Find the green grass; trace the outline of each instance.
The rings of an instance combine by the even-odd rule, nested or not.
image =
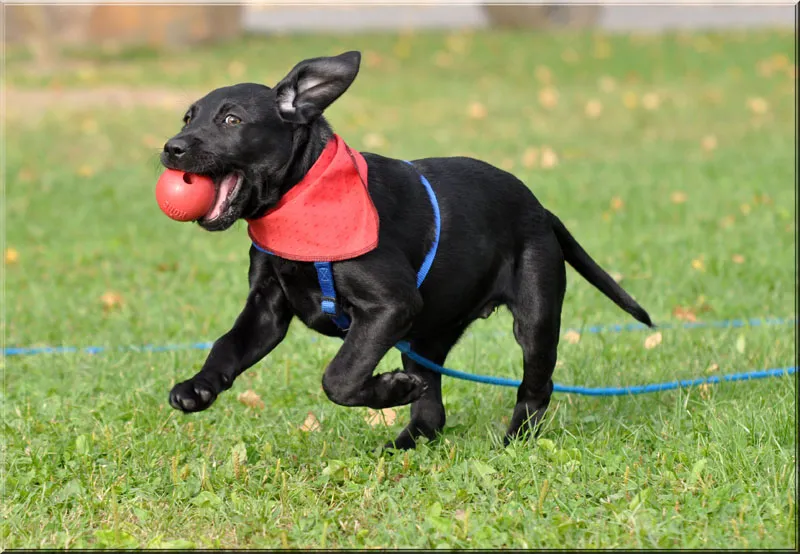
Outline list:
[[[390,427],[368,425],[365,410],[338,407],[327,400],[320,387],[321,372],[340,344],[294,324],[286,340],[204,413],[182,416],[166,404],[168,389],[200,368],[205,351],[9,357],[4,362],[4,499],[0,527],[5,547],[329,547],[796,548],[796,379],[782,378],[625,398],[555,395],[540,441],[501,448],[502,435],[514,402],[514,390],[445,379],[448,422],[443,439],[392,457],[373,450],[407,423],[407,408]],[[178,55],[88,55],[57,72],[36,72],[22,54],[10,57],[7,81],[17,90],[104,85],[200,91],[241,79],[274,83],[296,60],[357,47],[368,53],[357,83],[328,113],[333,126],[353,146],[367,151],[365,136],[379,132],[386,144],[374,150],[399,158],[468,153],[513,169],[605,268],[623,275],[622,283],[660,323],[675,322],[675,306],[690,306],[703,321],[743,317],[795,317],[794,82],[776,57],[795,64],[792,33],[749,33],[647,37],[495,33],[256,38]],[[245,299],[248,243],[243,225],[218,235],[170,221],[159,212],[153,197],[159,143],[177,131],[182,113],[155,108],[32,108],[9,106],[6,149],[6,242],[20,257],[5,267],[7,345],[90,345],[163,344],[213,340],[229,328]],[[584,334],[577,345],[562,341],[555,380],[566,385],[615,386],[706,376],[714,363],[720,373],[792,365],[796,357],[794,325],[737,329],[664,330],[660,346],[644,349],[645,332]],[[520,355],[506,310],[474,325],[448,359],[448,366],[476,373],[520,377]],[[631,321],[570,270],[563,326]],[[559,163],[549,170],[524,165],[525,149],[546,146],[557,152]],[[559,103],[549,111],[538,104],[540,65],[549,67]],[[266,408],[248,408],[236,399],[247,388],[261,396]],[[601,101],[604,111],[594,120],[583,114],[588,100]],[[486,119],[470,119],[467,106],[477,100],[486,107]],[[111,290],[124,304],[105,311],[100,297]],[[310,410],[321,423],[317,432],[299,430]],[[767,101],[766,113],[752,113],[747,104],[753,97]],[[758,62],[772,59],[778,69],[770,76],[760,74]],[[707,153],[700,145],[709,134],[717,138],[717,148]],[[398,367],[399,355],[392,352],[378,370]],[[660,96],[656,110],[642,106],[648,92]],[[675,191],[687,194],[684,204],[670,200]],[[633,110],[625,106],[626,94],[639,100]]]

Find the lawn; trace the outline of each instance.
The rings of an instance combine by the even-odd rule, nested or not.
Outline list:
[[[276,352],[247,372],[206,412],[185,416],[168,407],[167,392],[198,369],[207,351],[187,348],[158,352],[118,349],[127,345],[180,345],[214,340],[228,329],[245,301],[248,242],[243,224],[216,235],[161,215],[153,195],[160,145],[179,128],[184,106],[136,101],[169,90],[187,102],[214,87],[248,79],[272,84],[302,58],[359,49],[364,52],[361,74],[346,95],[327,112],[333,127],[354,147],[403,159],[468,153],[515,172],[663,327],[659,343],[651,331],[581,333],[585,326],[633,321],[570,269],[555,382],[568,385],[624,386],[795,365],[796,324],[683,327],[693,321],[711,323],[737,318],[796,318],[795,46],[792,32],[624,36],[482,32],[251,38],[176,55],[156,52],[76,52],[57,68],[37,69],[23,52],[10,52],[5,180],[5,338],[7,346],[104,346],[108,352],[4,357],[2,538],[5,548],[66,547],[537,548],[797,548],[797,389],[795,376],[610,399],[556,393],[539,441],[502,446],[503,433],[515,401],[515,390],[444,379],[448,423],[442,438],[396,456],[375,449],[407,423],[407,407],[376,414],[332,404],[320,389],[321,374],[340,342],[317,336],[296,322]],[[468,372],[520,378],[522,363],[507,310],[473,325],[446,364]],[[131,104],[119,107],[104,101],[97,88],[132,91]],[[381,362],[380,371],[399,367],[396,351]],[[80,102],[53,99],[71,91]],[[262,403],[238,399],[247,390]]]

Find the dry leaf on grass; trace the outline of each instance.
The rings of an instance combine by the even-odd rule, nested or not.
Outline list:
[[[697,258],[692,260],[691,264],[692,268],[698,271],[705,271],[705,266],[704,262],[702,258]]]
[[[482,119],[486,117],[488,112],[485,106],[479,102],[472,102],[468,108],[468,114],[470,118],[475,119]]]
[[[739,254],[734,254],[732,257],[732,261],[735,263],[740,264],[744,263],[745,259],[745,257]]]
[[[711,373],[715,372],[719,370],[719,366],[717,363],[713,363],[707,368],[706,372]]]
[[[365,416],[365,420],[371,427],[375,427],[381,425],[391,426],[396,421],[397,415],[394,409],[388,408],[387,409],[379,410],[368,409],[367,415]]]
[[[552,108],[557,105],[559,96],[557,90],[551,87],[543,88],[539,93],[538,98],[541,105],[546,108]]]
[[[751,212],[751,208],[752,209],[750,205],[746,203],[742,203],[740,207],[740,211],[741,211],[743,215],[747,215]]]
[[[650,110],[656,110],[660,105],[661,101],[660,96],[656,93],[651,92],[644,95],[642,99],[642,105],[645,109]]]
[[[598,117],[601,115],[603,108],[601,102],[597,100],[593,99],[588,101],[585,107],[585,114],[588,118],[593,119]]]
[[[701,145],[702,149],[707,152],[711,152],[717,148],[718,142],[716,136],[712,135],[708,135],[702,138]]]
[[[262,409],[266,406],[258,394],[252,390],[248,389],[241,393],[237,396],[237,400],[242,403],[251,408],[257,408]]]
[[[558,157],[552,149],[545,147],[541,153],[541,157],[540,164],[542,168],[549,169],[555,167],[558,163]]]
[[[5,250],[5,254],[4,258],[6,264],[13,264],[17,262],[19,258],[19,254],[17,250],[10,247]]]
[[[563,337],[565,341],[571,344],[576,344],[580,341],[581,337],[580,333],[574,330],[570,330],[565,333]]]
[[[101,297],[100,299],[103,305],[105,311],[120,307],[124,302],[122,296],[118,293],[114,291],[106,291]]]
[[[623,97],[623,103],[626,108],[630,110],[635,109],[638,104],[638,96],[633,92],[626,92]]]
[[[676,191],[671,194],[670,198],[673,203],[678,204],[685,203],[688,198],[687,193],[680,191]]]
[[[624,206],[624,202],[620,197],[616,196],[612,198],[610,202],[610,206],[612,210],[617,211],[621,210]]]
[[[308,412],[307,416],[303,424],[299,429],[305,432],[314,432],[319,431],[321,427],[319,422],[316,417],[312,412]]]
[[[531,168],[535,167],[538,161],[539,157],[539,149],[534,147],[528,147],[523,154],[522,161],[523,166],[527,168]]]
[[[661,344],[662,340],[662,332],[657,332],[650,335],[645,339],[644,343],[645,349],[652,349],[656,347]]]
[[[91,166],[87,165],[83,165],[78,168],[76,172],[78,176],[85,177],[90,177],[94,174],[94,170]]]
[[[758,114],[760,115],[766,113],[769,109],[769,104],[764,98],[758,97],[748,99],[747,103],[748,107],[754,114]]]
[[[676,306],[673,310],[673,316],[682,321],[694,322],[698,321],[696,315],[692,309],[688,307]]]

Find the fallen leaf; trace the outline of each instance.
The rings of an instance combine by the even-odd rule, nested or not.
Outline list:
[[[691,308],[680,306],[676,306],[673,310],[673,316],[682,321],[694,322],[698,321],[696,315]]]
[[[378,148],[382,147],[386,145],[386,140],[381,134],[372,132],[365,135],[363,141],[364,145],[368,148]]]
[[[703,138],[701,142],[701,146],[704,151],[708,152],[712,151],[716,149],[718,144],[716,136],[712,135],[708,135]]]
[[[368,409],[367,414],[365,417],[365,421],[372,427],[383,425],[389,426],[393,425],[397,417],[396,411],[391,408],[385,408],[387,409],[378,410]]]
[[[585,112],[586,116],[592,119],[599,117],[601,115],[603,108],[601,102],[593,99],[588,101],[585,107]]]
[[[107,311],[120,307],[124,302],[122,296],[118,293],[114,291],[106,291],[101,297],[100,299],[104,307],[104,310]]]
[[[705,266],[704,262],[701,258],[697,258],[692,260],[691,264],[692,268],[698,271],[705,271]]]
[[[87,165],[82,165],[77,169],[77,173],[79,176],[86,177],[90,177],[94,174],[94,170],[91,166]]]
[[[527,168],[531,168],[535,167],[538,161],[539,157],[539,149],[534,147],[528,147],[523,154],[522,161],[523,166]]]
[[[568,330],[564,335],[564,340],[570,344],[576,344],[581,340],[581,336],[579,332],[572,330]]]
[[[660,105],[661,101],[660,96],[656,93],[651,92],[644,95],[642,99],[642,106],[646,109],[651,111],[657,109]]]
[[[741,264],[745,262],[745,257],[739,254],[734,254],[731,258],[733,262],[737,264]]]
[[[713,363],[707,368],[706,372],[711,373],[715,372],[719,370],[719,366],[717,363]]]
[[[312,412],[308,412],[307,416],[303,424],[299,429],[305,432],[315,432],[321,429],[320,423]]]
[[[626,108],[630,110],[635,109],[638,104],[638,96],[633,92],[626,92],[623,96],[623,103]]]
[[[13,248],[9,247],[10,248],[6,248],[5,253],[4,259],[6,264],[13,264],[17,263],[19,258],[19,254],[17,250]]]
[[[467,517],[466,511],[461,509],[459,509],[454,512],[454,518],[460,521],[465,521]]]
[[[239,61],[235,60],[228,65],[228,73],[231,77],[236,78],[243,76],[247,68],[245,64]]]
[[[748,215],[751,211],[751,206],[746,203],[742,203],[740,207],[740,211],[741,211],[743,215]]]
[[[766,113],[769,109],[769,105],[767,101],[763,98],[759,97],[756,97],[748,99],[747,104],[749,108],[753,113],[758,114],[762,114]]]
[[[607,93],[613,92],[616,88],[616,80],[609,76],[604,76],[599,79],[598,85],[601,91]]]
[[[617,211],[621,210],[624,206],[624,202],[620,197],[616,196],[612,198],[610,202],[610,206],[612,210]]]
[[[241,393],[237,396],[237,400],[242,403],[251,408],[257,408],[262,409],[266,406],[259,395],[253,390],[248,389]]]
[[[652,349],[656,347],[661,344],[662,340],[662,336],[661,332],[657,332],[650,335],[645,339],[644,344],[645,349]]]
[[[540,104],[544,107],[550,109],[557,105],[559,96],[557,90],[552,87],[548,87],[543,89],[539,91],[538,97]]]
[[[549,169],[555,167],[558,163],[558,158],[556,154],[552,149],[546,147],[542,149],[541,156],[540,164],[542,168]]]
[[[686,202],[688,198],[687,194],[682,191],[674,191],[670,196],[671,201],[676,204],[681,204]]]
[[[487,115],[487,110],[485,106],[479,102],[472,102],[468,109],[468,115],[473,119],[484,119]]]

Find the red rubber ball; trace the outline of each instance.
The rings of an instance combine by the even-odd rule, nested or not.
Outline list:
[[[216,192],[212,179],[205,176],[170,169],[166,169],[160,177],[156,185],[156,199],[161,210],[170,218],[177,221],[190,221],[198,219],[207,213],[211,208],[215,200]]]

